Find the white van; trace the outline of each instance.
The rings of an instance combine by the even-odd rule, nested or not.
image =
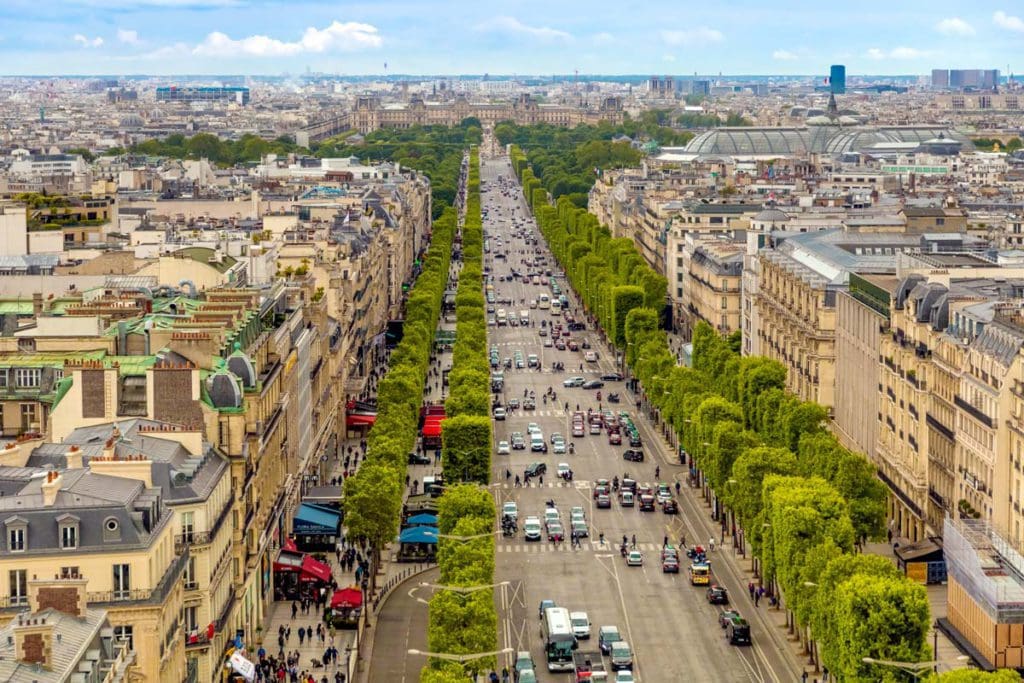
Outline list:
[[[525,326],[529,324],[529,310],[520,310],[519,313],[520,320],[520,324]]]

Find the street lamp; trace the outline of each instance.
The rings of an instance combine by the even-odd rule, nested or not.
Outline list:
[[[510,581],[503,581],[495,584],[468,586],[453,586],[437,584],[433,584],[428,582],[421,582],[419,586],[463,594],[468,594],[479,591],[500,586],[510,585]]]
[[[494,656],[513,652],[513,648],[505,648],[505,649],[489,652],[463,654],[441,653],[422,651],[415,649],[406,650],[408,654],[430,657],[454,661],[461,663],[490,656]]]
[[[899,669],[905,671],[911,675],[916,681],[930,669],[937,669],[939,661],[911,662],[906,662],[886,660],[881,660],[869,657],[863,657],[861,661],[865,663]],[[957,661],[964,662],[969,661],[969,657],[962,655],[957,657]]]

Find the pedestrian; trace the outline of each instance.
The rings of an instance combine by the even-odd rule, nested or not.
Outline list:
[[[686,548],[686,540],[685,533],[683,533],[680,537],[680,545],[682,548]]]
[[[300,642],[300,646],[304,645],[305,633],[305,628],[301,626],[300,626],[298,630],[298,634]]]
[[[296,618],[298,609],[297,605],[295,601],[292,601],[291,608],[291,616],[293,620]]]
[[[754,600],[755,588],[754,584],[751,580],[749,583],[748,581],[748,590],[751,600]]]
[[[710,551],[714,551],[715,549],[715,541],[713,537],[712,536],[709,540],[708,546]]]
[[[655,479],[661,478],[660,477],[660,465],[657,465],[655,469]]]
[[[666,534],[663,539],[663,548],[667,547],[668,543],[668,537]]]
[[[290,640],[291,629],[290,625],[286,627],[285,635],[285,639],[286,641]]]
[[[542,473],[540,476],[539,474],[539,483],[542,487],[544,483],[544,478]]]
[[[506,480],[510,479],[512,475],[509,469],[506,469]]]

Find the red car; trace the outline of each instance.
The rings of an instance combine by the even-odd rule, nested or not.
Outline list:
[[[621,435],[616,431],[610,431],[608,436],[610,445],[621,445]]]

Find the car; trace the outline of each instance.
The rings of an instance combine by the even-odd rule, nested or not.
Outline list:
[[[648,494],[643,494],[639,496],[639,510],[642,512],[653,512],[655,509],[655,497]]]
[[[624,460],[634,462],[644,462],[644,454],[642,450],[635,448],[630,448],[625,451],[623,455]]]
[[[610,495],[610,484],[596,484],[593,489],[593,498],[596,500],[598,496],[602,494],[606,494]]]
[[[588,362],[597,362],[598,356],[596,352],[592,351],[587,351],[584,355],[584,360]]]
[[[536,674],[534,669],[523,669],[518,672],[517,683],[537,683],[537,679]]]
[[[556,431],[551,433],[549,437],[552,444],[559,440],[563,440],[564,442],[564,437],[561,433]]]
[[[558,340],[554,345],[557,350],[564,351],[567,349],[566,345],[562,340]]]
[[[529,307],[532,309],[536,309],[538,305],[536,300],[535,299],[531,299],[529,303]],[[523,279],[524,283],[525,283],[529,284],[529,280],[530,281],[528,277],[524,277]]]
[[[618,641],[611,644],[610,654],[612,669],[616,671],[624,669],[632,669],[633,663],[632,651],[628,643],[624,641]]]
[[[659,504],[662,504],[672,497],[671,490],[668,484],[660,481],[657,488],[656,497]]]
[[[579,520],[573,520],[570,525],[570,530],[575,533],[578,538],[585,538],[589,537],[589,529],[585,521]]]
[[[506,412],[505,408],[499,406],[495,408],[493,412],[493,416],[495,420],[500,420],[502,421],[506,419]]]
[[[529,422],[527,429],[527,433],[531,435],[536,434],[540,434],[541,430],[538,424],[533,422]]]
[[[542,538],[542,527],[539,518],[535,517],[527,517],[523,525],[525,541],[540,541]]]
[[[621,373],[615,372],[610,373],[601,374],[600,379],[604,381],[621,381],[625,378]]]
[[[525,476],[534,477],[542,475],[546,473],[546,464],[541,462],[533,462],[524,471]]]
[[[572,428],[572,435],[575,437],[581,437],[585,435],[585,429],[584,425],[582,421],[574,421]]]
[[[599,494],[596,499],[596,507],[600,509],[606,509],[611,508],[611,499],[610,495],[606,494]]]
[[[497,449],[497,455],[506,455],[510,454],[510,445],[508,441],[502,440],[498,442]]]
[[[662,560],[662,567],[663,573],[674,573],[678,574],[680,570],[680,566],[678,557],[674,555],[667,555]]]
[[[408,455],[408,464],[413,465],[429,465],[433,462],[431,457],[425,454],[413,452]]]
[[[536,409],[536,403],[534,398],[528,398],[523,399],[522,404],[522,408],[525,410],[532,410]]]
[[[600,389],[604,387],[604,383],[600,380],[590,380],[585,382],[582,386],[583,389]]]
[[[511,435],[511,445],[513,450],[525,450],[526,446],[524,437],[521,432],[513,432]]]
[[[559,462],[556,467],[556,474],[561,478],[567,477],[570,471],[570,467],[568,463],[564,462]]]
[[[708,587],[706,594],[707,599],[710,604],[721,605],[729,604],[728,594],[726,588],[717,584],[713,584]]]
[[[749,645],[752,643],[750,635],[750,627],[748,622],[737,614],[726,621],[726,637],[730,645]]]
[[[600,434],[602,430],[602,425],[598,422],[591,422],[589,426],[589,433],[592,435]]]
[[[624,477],[621,482],[620,487],[622,491],[628,491],[635,494],[637,489],[637,482],[629,477]]]
[[[626,566],[643,566],[643,557],[642,553],[638,550],[631,550],[626,557]]]
[[[614,680],[614,683],[635,683],[636,679],[634,678],[633,673],[630,669],[624,669],[616,672]]]
[[[546,528],[553,523],[560,523],[560,514],[557,508],[550,507],[545,509],[544,516],[544,523]]]
[[[545,338],[543,341],[542,346],[546,348],[550,348],[554,346],[553,341],[549,338]]]
[[[622,441],[621,434],[617,431],[609,431],[608,438],[610,445],[621,445]]]
[[[502,510],[502,517],[509,517],[514,520],[518,520],[518,507],[516,501],[509,501],[504,504]]]
[[[553,454],[566,454],[566,442],[562,439],[558,439],[553,442],[552,448]]]
[[[621,641],[621,636],[617,626],[609,625],[604,625],[599,628],[598,635],[598,645],[602,654],[609,655],[611,651],[612,644]]]
[[[512,398],[508,399],[507,403],[507,407],[511,409],[515,409],[519,408],[520,403],[518,398]]]
[[[580,387],[586,382],[586,378],[578,376],[574,376],[563,380],[563,387],[569,388]]]
[[[521,369],[525,368],[525,363],[522,357],[517,357],[515,360],[515,365],[517,369]]]
[[[546,609],[551,608],[557,607],[555,601],[550,599],[545,599],[540,601],[539,606],[539,619],[544,619],[544,614]]]
[[[553,522],[548,525],[547,532],[549,541],[556,542],[564,541],[565,535],[562,526],[560,522]]]
[[[735,618],[740,618],[738,611],[731,609],[726,609],[719,613],[718,618],[719,624],[722,629],[725,629],[729,621]]]
[[[662,513],[672,515],[678,514],[678,506],[677,502],[673,499],[667,499],[662,505]]]
[[[629,491],[621,491],[619,495],[620,505],[623,507],[634,507],[635,502],[633,493]]]
[[[538,333],[540,337],[548,337],[548,332],[546,328],[547,327],[542,327],[539,331]]]
[[[573,506],[570,511],[570,515],[573,516],[579,515],[585,517],[585,511],[583,506]]]
[[[629,444],[631,448],[638,448],[642,447],[642,441],[638,433],[634,427],[629,433],[628,437]]]
[[[527,670],[534,671],[536,667],[530,651],[518,651],[514,669],[520,676],[522,671]]]
[[[490,326],[496,326],[496,319],[493,317],[489,317],[487,321],[487,325]]]
[[[570,612],[570,622],[574,636],[578,639],[589,639],[591,636],[591,624],[587,613],[582,611],[577,612]]]

